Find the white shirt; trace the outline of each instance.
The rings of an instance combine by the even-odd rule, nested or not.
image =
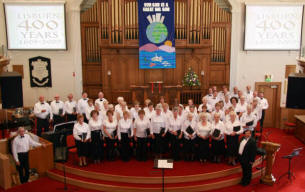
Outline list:
[[[46,102],[40,103],[42,102],[37,102],[34,106],[34,113],[37,118],[46,119],[49,115],[51,120],[53,118],[53,116],[50,105]],[[47,110],[44,112],[42,112],[42,110]]]
[[[235,133],[239,135],[239,134],[243,133],[243,128],[241,123],[239,123],[241,122],[235,119],[235,120],[232,124],[232,121],[230,120],[226,122],[225,127],[225,134],[228,135],[232,134],[234,131],[234,127],[239,126],[240,126],[240,130],[237,132]]]
[[[267,110],[269,106],[268,102],[266,98],[261,98],[259,99],[260,103],[260,107],[263,109],[261,110]]]
[[[258,119],[254,112],[251,112],[249,115],[248,112],[247,112],[245,113],[241,116],[240,122],[241,122],[243,126],[246,126],[246,123],[248,123],[252,121],[253,121],[253,125],[252,125],[247,128],[245,128],[245,130],[249,130],[248,129],[252,131],[253,131],[257,124]]]
[[[92,117],[89,121],[89,126],[91,131],[95,131],[102,130],[102,120],[98,118],[97,120],[94,120]]]
[[[239,98],[238,93],[236,93],[232,92],[231,94],[231,98],[234,97]]]
[[[198,122],[196,128],[196,134],[199,136],[207,137],[210,136],[212,128],[211,124],[208,122],[207,121],[206,125],[202,125],[202,122]]]
[[[252,108],[253,113],[255,114],[258,120],[260,120],[262,116],[262,110],[260,106],[258,105],[254,108]]]
[[[185,111],[189,113],[190,112],[190,108],[191,107],[187,106],[185,107]],[[198,107],[194,106],[194,112],[197,113],[197,108]]]
[[[219,99],[217,97],[213,97],[209,99],[208,102],[211,106],[213,111],[214,109],[215,111],[215,104],[219,102]]]
[[[236,113],[245,113],[247,110],[247,104],[245,103],[242,105],[241,103],[237,103],[235,110]]]
[[[84,133],[88,134],[86,136],[86,140],[91,138],[91,132],[89,127],[87,123],[84,122],[81,124],[77,122],[77,123],[74,124],[73,133],[74,138],[79,141],[81,141],[82,138],[79,136],[82,135]]]
[[[24,137],[22,137],[19,135],[16,136],[13,141],[12,146],[12,150],[13,156],[16,162],[19,162],[18,155],[18,153],[24,153],[28,152],[31,146],[33,147],[37,147],[42,145],[41,144],[33,140],[28,134],[24,134]]]
[[[74,113],[75,111],[76,113],[76,110],[77,106],[76,101],[72,100],[71,103],[69,100],[65,102],[64,105],[64,110],[66,114],[70,114],[70,115]]]
[[[239,148],[239,154],[242,155],[244,150],[245,146],[247,143],[249,139],[249,138],[246,139],[245,137],[241,142]]]
[[[176,119],[173,115],[169,120],[169,130],[171,131],[175,131],[173,132],[180,130],[181,130],[183,121],[184,120],[180,117],[178,115]]]
[[[77,112],[80,114],[85,114],[86,112],[86,111],[88,104],[88,98],[84,99],[82,98],[78,100],[77,105]]]
[[[166,116],[168,122],[171,118],[172,118],[173,114],[168,108],[166,112],[164,112],[164,109],[161,113]]]
[[[154,109],[151,111],[150,112],[149,108],[144,108],[145,113],[145,117],[149,119],[151,119],[154,114],[155,114],[155,110]]]
[[[55,115],[63,115],[65,114],[64,105],[63,101],[57,101],[55,100],[51,102],[51,106],[52,114]],[[62,110],[62,114],[59,114],[60,109]]]
[[[244,94],[246,98],[247,103],[251,104],[250,103],[252,102],[253,98],[253,91],[248,91],[250,92],[246,91]]]
[[[115,105],[114,111],[116,112],[122,110],[122,108],[120,104],[116,104],[118,105]]]
[[[212,123],[212,129],[211,133],[212,135],[215,129],[221,130],[220,131],[220,140],[223,140],[224,138],[225,126],[223,122],[221,121],[220,120],[217,124],[214,120]]]
[[[104,102],[107,101],[105,98],[99,99],[101,98],[99,98],[95,100],[95,104],[98,104],[99,105],[99,109],[101,110],[105,110],[104,107]]]
[[[146,130],[149,129],[150,129],[150,133],[152,134],[152,130],[150,124],[150,122],[148,118],[143,118],[143,119],[142,121],[139,117],[138,119],[136,119],[134,123],[135,133],[134,133],[136,137],[142,138],[146,138],[147,137]]]
[[[151,126],[153,133],[159,134],[161,130],[161,126],[163,128],[165,128],[165,132],[164,133],[168,132],[167,131],[167,121],[166,116],[161,113],[160,115],[156,115],[158,114],[157,113],[153,114],[153,115],[151,119]]]
[[[131,118],[135,119],[134,120],[138,118],[138,111],[142,109],[141,108],[137,109],[133,107],[133,108],[130,109]]]
[[[130,135],[127,136],[132,136],[133,134],[133,126],[132,119],[129,118],[125,120],[124,118],[123,118],[119,120],[118,125],[118,139],[121,140],[121,133],[128,133],[130,130]]]
[[[230,109],[228,108],[232,106],[232,105],[230,101],[226,102],[224,99],[224,108],[225,110]]]
[[[91,117],[91,113],[94,109],[94,106],[93,105],[91,106],[88,105],[85,111],[85,114],[88,121]]]
[[[186,129],[190,126],[193,130],[194,131],[192,135],[190,136],[192,136],[191,139],[192,140],[196,138],[196,124],[197,124],[193,117],[192,121],[189,121],[189,119],[186,119],[183,124],[182,130],[184,134],[184,138],[188,140],[191,138],[187,137],[190,135],[186,132]]]
[[[117,129],[117,125],[118,125],[117,121],[114,117],[112,122],[110,122],[107,117],[103,124],[106,128],[106,130],[108,133],[109,134],[113,137],[117,136],[115,135],[114,134],[115,130]],[[105,135],[103,136],[107,137],[109,136],[105,133]]]
[[[207,109],[208,112],[212,112],[213,109],[211,105],[207,103],[206,105]],[[198,112],[202,112],[202,108],[204,105],[205,104],[200,104],[198,108]]]
[[[214,121],[214,117],[215,113],[219,113],[220,115],[220,119],[221,121],[225,121],[225,115],[224,111],[221,110],[217,111],[216,110],[212,112],[211,115],[212,121]]]

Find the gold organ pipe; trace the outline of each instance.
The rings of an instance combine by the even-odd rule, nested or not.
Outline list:
[[[111,12],[112,10],[111,14],[112,18],[111,23],[111,34],[112,32],[111,36],[112,34],[111,38],[111,42],[114,43],[115,34],[114,29],[114,24],[115,26],[114,21],[115,23],[114,19],[115,21],[114,14],[114,9],[115,11],[114,6],[115,6],[114,3],[115,0],[112,0],[111,3]]]

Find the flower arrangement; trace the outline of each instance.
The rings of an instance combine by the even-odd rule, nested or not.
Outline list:
[[[183,86],[189,87],[193,88],[191,87],[199,86],[202,84],[200,83],[198,75],[193,71],[191,67],[190,67],[184,76],[184,79],[182,81]]]

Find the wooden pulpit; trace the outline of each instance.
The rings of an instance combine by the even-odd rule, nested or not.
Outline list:
[[[267,162],[264,176],[261,179],[262,183],[269,185],[273,185],[274,184],[276,179],[274,177],[272,174],[272,168],[273,166],[276,153],[280,148],[280,144],[269,142],[261,142],[263,150],[264,148],[266,152],[266,162]]]

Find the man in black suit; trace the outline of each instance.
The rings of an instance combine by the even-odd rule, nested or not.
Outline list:
[[[240,143],[239,150],[239,155],[240,161],[242,168],[243,174],[242,179],[240,183],[241,185],[246,186],[250,184],[252,176],[252,166],[255,160],[256,152],[256,144],[255,140],[251,137],[251,133],[250,129],[245,131],[245,135],[242,139]]]

